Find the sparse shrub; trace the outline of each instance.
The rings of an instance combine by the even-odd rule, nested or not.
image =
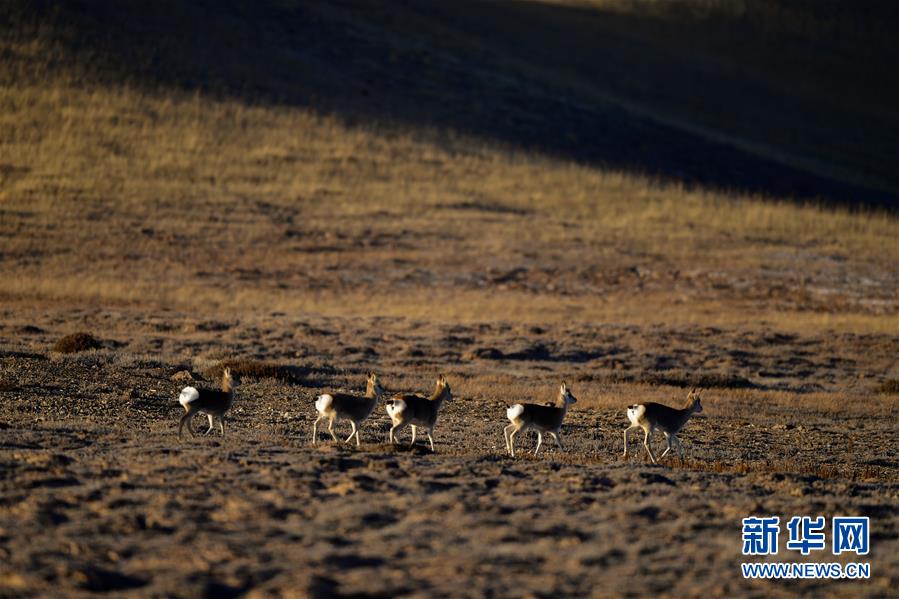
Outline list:
[[[52,348],[53,351],[66,354],[102,348],[102,343],[95,337],[89,333],[81,332],[67,335],[59,339]]]
[[[648,374],[641,382],[657,385],[667,385],[686,388],[694,387],[703,388],[744,389],[756,387],[751,381],[739,375],[716,373],[704,373],[699,375],[674,373],[666,373],[662,374]]]
[[[899,393],[899,379],[887,379],[880,384],[878,388],[879,392],[887,394],[895,394]]]
[[[218,380],[221,376],[224,368],[230,368],[233,375],[238,378],[245,377],[259,379],[267,378],[285,382],[297,383],[306,382],[304,377],[313,371],[308,368],[278,364],[250,359],[228,359],[206,369],[202,373],[204,377],[210,380]]]

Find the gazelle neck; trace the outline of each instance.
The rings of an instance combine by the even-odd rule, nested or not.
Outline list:
[[[382,394],[383,390],[378,386],[369,384],[365,394],[365,398],[372,400],[378,400]]]
[[[434,394],[430,397],[430,401],[441,403],[444,401],[446,394],[446,386],[442,386],[435,390]]]

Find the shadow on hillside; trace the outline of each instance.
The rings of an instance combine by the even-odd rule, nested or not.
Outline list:
[[[629,26],[622,16],[526,2],[489,3],[466,0],[451,3],[413,2],[390,3],[285,1],[205,2],[85,0],[67,3],[13,1],[13,27],[50,36],[64,49],[61,68],[75,65],[88,79],[139,86],[197,90],[259,103],[282,103],[304,106],[356,123],[422,126],[468,134],[593,165],[656,176],[659,180],[805,200],[817,198],[841,203],[897,206],[888,194],[805,172],[663,124],[603,99],[609,95],[657,105],[669,101],[701,112],[715,110],[738,131],[771,130],[832,139],[845,136],[851,120],[811,109],[799,99],[784,97],[727,66],[682,56],[621,33]]]

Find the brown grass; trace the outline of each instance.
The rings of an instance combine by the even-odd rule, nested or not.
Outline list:
[[[896,278],[899,255],[895,215],[877,211],[839,209],[663,184],[650,178],[583,165],[444,130],[371,123],[353,125],[306,108],[252,103],[169,89],[90,83],[48,66],[66,63],[48,38],[3,40],[17,60],[35,67],[42,77],[10,78],[16,84],[0,87],[0,155],[14,157],[2,165],[0,237],[0,295],[8,302],[48,301],[64,305],[128,305],[238,314],[253,310],[349,316],[373,314],[455,322],[487,321],[513,315],[526,322],[608,322],[739,327],[747,323],[781,330],[883,332],[899,331]]]

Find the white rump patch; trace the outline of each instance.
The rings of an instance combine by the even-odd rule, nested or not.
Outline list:
[[[328,411],[333,402],[333,397],[329,394],[323,394],[318,396],[315,402],[315,407],[318,412],[323,414]]]
[[[631,423],[637,426],[641,420],[642,420],[646,410],[645,406],[641,404],[636,404],[629,407],[627,411],[627,416]]]
[[[403,400],[397,399],[391,399],[386,405],[386,410],[388,414],[392,419],[396,417],[406,410],[406,404]]]
[[[190,403],[198,399],[199,397],[199,392],[196,388],[188,386],[182,390],[178,400],[181,405],[185,407]]]
[[[513,422],[520,418],[524,411],[524,406],[521,404],[516,404],[507,409],[507,416],[509,420]]]

